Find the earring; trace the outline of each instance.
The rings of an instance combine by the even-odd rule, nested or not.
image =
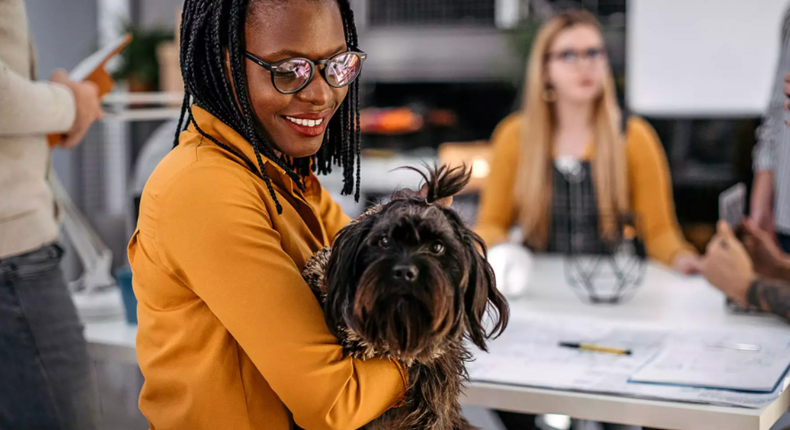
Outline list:
[[[556,92],[550,87],[546,87],[542,95],[542,99],[546,102],[551,103],[555,102],[557,98],[556,96]]]

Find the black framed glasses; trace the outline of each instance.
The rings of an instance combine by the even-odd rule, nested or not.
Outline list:
[[[349,85],[359,77],[363,64],[367,57],[366,53],[353,51],[347,51],[335,55],[325,60],[315,61],[300,57],[287,59],[273,63],[269,63],[246,51],[245,56],[260,66],[270,71],[273,87],[282,94],[293,94],[302,90],[312,81],[317,67],[321,66],[320,71],[328,84],[335,88],[341,88]]]
[[[546,54],[547,60],[556,59],[568,64],[577,64],[582,59],[588,59],[594,62],[599,59],[605,57],[606,53],[605,49],[601,48],[592,48],[584,50],[577,50],[569,49]]]

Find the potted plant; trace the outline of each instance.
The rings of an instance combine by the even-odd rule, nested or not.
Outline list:
[[[113,74],[113,78],[118,81],[123,80],[127,82],[130,92],[147,92],[160,90],[160,69],[157,54],[158,47],[163,43],[174,40],[174,36],[172,31],[160,29],[144,29],[127,26],[127,33],[132,34],[132,40],[128,47],[119,55],[120,63],[118,68]]]

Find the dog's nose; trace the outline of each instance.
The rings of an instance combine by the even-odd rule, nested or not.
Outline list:
[[[393,269],[393,277],[398,280],[404,280],[408,282],[414,282],[417,278],[419,274],[419,270],[415,265],[411,264],[398,264]]]

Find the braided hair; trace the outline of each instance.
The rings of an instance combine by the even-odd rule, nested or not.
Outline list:
[[[348,95],[328,125],[322,146],[316,154],[301,158],[278,156],[271,143],[258,131],[257,120],[251,105],[246,78],[244,29],[251,2],[263,0],[185,0],[182,13],[180,61],[185,93],[175,138],[174,146],[178,145],[180,131],[191,122],[197,131],[208,140],[241,158],[253,172],[258,172],[256,165],[233,148],[221,142],[201,129],[192,115],[192,101],[204,109],[245,138],[253,147],[257,165],[277,208],[278,214],[282,214],[282,207],[275,194],[271,181],[263,165],[262,156],[266,157],[281,167],[300,189],[304,190],[303,178],[312,170],[319,174],[330,173],[333,165],[343,167],[343,196],[353,193],[358,202],[360,194],[360,147],[359,84],[358,80],[350,84]],[[336,0],[340,8],[348,50],[358,50],[358,37],[353,13],[348,0]],[[224,57],[226,50],[229,58],[230,76],[226,73]]]

